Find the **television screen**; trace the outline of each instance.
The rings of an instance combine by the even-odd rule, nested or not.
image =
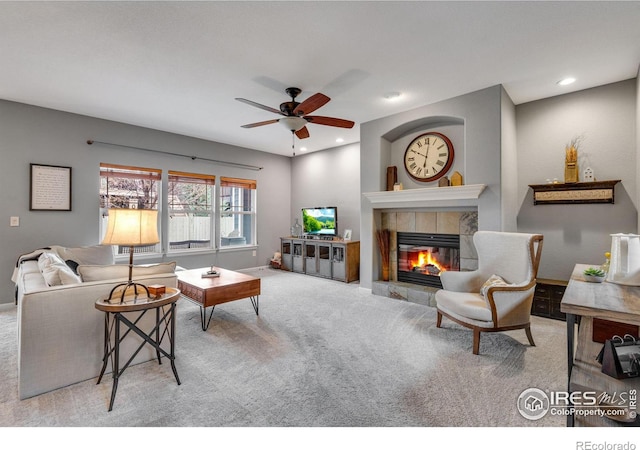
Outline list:
[[[302,208],[303,222],[303,230],[305,235],[332,236],[337,236],[337,207],[317,207],[313,208]]]

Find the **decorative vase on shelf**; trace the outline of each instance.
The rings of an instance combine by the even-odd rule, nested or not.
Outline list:
[[[301,237],[302,235],[302,227],[299,223],[299,221],[300,220],[296,219],[294,224],[291,229],[292,235],[292,236],[297,237]]]
[[[578,147],[579,139],[575,138],[570,144],[566,146],[565,151],[565,160],[564,183],[576,183],[579,181],[578,166]]]

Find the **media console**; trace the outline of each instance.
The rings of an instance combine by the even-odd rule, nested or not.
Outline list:
[[[348,283],[359,279],[359,267],[360,245],[359,241],[353,241],[297,238],[291,237],[282,237],[281,241],[282,269],[346,282]]]

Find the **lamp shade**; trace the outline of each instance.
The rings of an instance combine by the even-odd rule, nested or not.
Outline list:
[[[102,244],[107,245],[124,245],[131,246],[155,244],[159,242],[157,227],[157,210],[129,209],[110,209],[108,213],[108,226]]]

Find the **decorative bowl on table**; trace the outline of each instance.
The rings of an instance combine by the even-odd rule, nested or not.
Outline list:
[[[606,276],[605,272],[599,268],[590,267],[583,272],[584,277],[587,282],[591,282],[600,283],[604,281]]]

